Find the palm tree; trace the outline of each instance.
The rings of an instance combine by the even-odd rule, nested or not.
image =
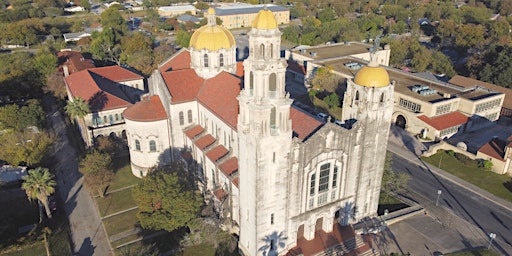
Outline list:
[[[76,97],[72,99],[74,100],[68,100],[66,107],[65,105],[65,110],[68,115],[73,119],[77,118],[81,119],[87,115],[90,111],[89,104],[79,97]]]
[[[50,218],[52,217],[51,212],[49,205],[48,197],[55,192],[56,181],[52,179],[54,176],[50,173],[48,169],[46,168],[37,167],[36,169],[32,169],[28,171],[28,175],[23,177],[22,189],[25,191],[30,201],[36,199],[39,201],[39,206],[43,205],[46,211],[46,215]],[[39,219],[42,220],[42,218]]]

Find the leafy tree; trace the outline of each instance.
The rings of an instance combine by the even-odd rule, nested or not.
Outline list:
[[[121,59],[129,65],[136,69],[141,71],[146,74],[150,74],[153,70],[153,53],[152,46],[153,42],[150,37],[145,37],[143,33],[139,32],[135,32],[132,36],[128,37],[124,37],[121,44],[123,49]]]
[[[149,256],[156,256],[160,255],[160,254],[155,244],[139,244],[135,245],[123,247],[119,250],[119,256],[142,256],[140,255]]]
[[[120,150],[120,145],[113,139],[109,136],[100,136],[96,138],[96,147],[100,152],[107,153],[111,155],[112,155]]]
[[[317,18],[323,23],[332,21],[336,19],[336,14],[332,8],[324,8],[318,12]]]
[[[124,19],[121,15],[120,11],[116,8],[109,8],[107,9],[101,13],[100,18],[100,23],[102,24],[103,30],[103,31],[111,29],[118,35],[124,35],[127,31],[127,24]]]
[[[439,24],[436,29],[437,33],[443,37],[444,38],[450,37],[454,35],[455,35],[456,29],[456,24],[454,20],[450,19],[444,19],[440,21]]]
[[[21,132],[10,132],[2,136],[0,140],[0,158],[8,162],[13,165],[18,165],[22,163],[25,163],[30,166],[38,165],[44,160],[54,141],[54,137],[44,132],[35,132],[31,130],[25,130]]]
[[[430,64],[432,61],[432,52],[424,47],[421,47],[419,51],[418,51],[413,54],[413,58],[411,60],[411,65],[413,69],[417,72],[424,72]]]
[[[512,47],[507,45],[492,45],[485,53],[481,63],[483,66],[481,70],[478,74],[478,78],[483,81],[495,84],[500,86],[507,87],[512,87]]]
[[[456,27],[456,34],[455,45],[462,48],[469,48],[475,45],[484,41],[485,28],[481,25],[469,24],[463,24]]]
[[[181,162],[174,162],[169,169],[162,169],[160,168],[152,170],[132,191],[135,200],[138,206],[138,211],[137,216],[143,228],[155,230],[165,230],[171,232],[181,227],[187,226],[192,219],[196,218],[202,204],[203,200],[199,193],[194,192],[190,181],[186,180],[186,171]]]
[[[52,217],[51,211],[49,207],[48,197],[55,192],[55,186],[57,185],[52,175],[47,168],[36,167],[36,169],[32,169],[28,171],[28,175],[22,177],[23,181],[21,188],[27,193],[29,200],[38,200],[38,202],[44,206],[48,218]],[[42,219],[40,217],[40,222]]]
[[[340,106],[340,100],[339,96],[335,93],[330,93],[326,98],[325,96],[324,101],[327,105],[328,103],[329,108],[337,107]]]
[[[176,34],[176,42],[177,44],[182,46],[183,47],[188,47],[190,42],[191,36],[191,34],[185,31],[181,30],[178,30]]]
[[[392,163],[393,165],[393,157],[392,153],[387,152],[386,155],[382,180],[381,191],[386,193],[386,196],[388,196],[392,193],[401,193],[407,190],[407,185],[409,178],[410,180],[410,175],[403,173],[397,173],[393,172]]]
[[[17,121],[19,112],[18,107],[16,104],[10,104],[12,105],[7,105],[3,107],[0,107],[0,128],[5,129],[17,129]]]
[[[28,105],[20,108],[15,104],[7,105],[3,107],[0,107],[0,128],[7,129],[13,129],[16,131],[20,131],[30,126],[36,126],[40,128],[44,127],[45,114],[38,100],[29,100]]]
[[[90,44],[90,50],[94,57],[98,59],[104,60],[108,60],[117,63],[119,66],[121,63],[121,59],[122,48],[118,41],[119,35],[112,29],[104,28],[102,32],[94,32],[92,35],[92,40]]]
[[[332,67],[328,66],[326,67],[319,67],[316,71],[314,76],[311,82],[313,88],[320,91],[324,90],[329,92],[333,92],[337,89],[338,85],[338,79],[336,75],[332,73]]]
[[[160,64],[161,63],[170,57],[176,52],[175,48],[172,47],[166,44],[164,44],[155,48],[153,52],[154,54],[153,64],[156,69],[156,65]]]
[[[56,97],[60,99],[64,99],[67,95],[66,87],[63,78],[62,74],[57,70],[56,70],[48,76],[45,84],[42,88],[44,93],[51,93]]]
[[[34,59],[34,66],[38,73],[39,72],[45,79],[47,78],[56,70],[57,66],[57,59],[56,55],[50,52],[42,52],[37,55]]]
[[[84,184],[90,189],[94,189],[98,192],[99,196],[104,197],[107,187],[110,183],[114,177],[114,173],[111,169],[111,165],[112,161],[110,155],[107,153],[102,153],[98,151],[94,150],[86,155],[85,158],[81,160],[79,169],[82,174],[84,174]]]
[[[439,51],[432,51],[432,56],[431,63],[428,69],[432,71],[437,74],[445,74],[449,77],[455,76],[455,72],[451,63],[451,62],[450,58],[441,52]]]
[[[74,120],[76,119],[81,120],[89,113],[90,113],[90,109],[89,104],[79,97],[76,97],[72,99],[74,100],[68,100],[66,107],[65,105],[65,110],[68,115]]]

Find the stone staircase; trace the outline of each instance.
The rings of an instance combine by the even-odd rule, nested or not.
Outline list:
[[[366,256],[374,256],[379,255],[373,252],[369,245],[364,242],[360,235],[356,235],[355,237],[344,242],[343,244],[339,244],[320,253],[314,256],[339,256],[343,255]]]

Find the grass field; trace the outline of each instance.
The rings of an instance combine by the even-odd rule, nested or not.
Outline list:
[[[45,256],[46,254],[46,250],[43,241],[39,241],[37,242],[27,246],[23,246],[22,249],[18,250],[14,250],[7,253],[4,253],[0,252],[0,256]]]
[[[122,232],[131,230],[135,228],[138,223],[138,220],[136,216],[137,210],[135,210],[137,209],[126,212],[104,219],[103,220],[108,235],[111,236]]]
[[[512,202],[512,178],[506,175],[500,175],[478,167],[476,161],[466,164],[463,163],[445,151],[440,151],[430,157],[422,159],[432,165],[437,166],[446,171],[483,189],[495,195],[508,201]]]
[[[112,193],[108,194],[104,197],[97,197],[96,200],[101,217],[107,216],[114,213],[131,208],[137,206],[132,196],[131,189],[130,188],[122,190]]]
[[[125,157],[119,157],[113,159],[113,166],[115,173],[114,179],[108,188],[107,193],[110,191],[115,191],[115,190],[135,185],[141,180],[132,174],[131,169],[129,157]]]

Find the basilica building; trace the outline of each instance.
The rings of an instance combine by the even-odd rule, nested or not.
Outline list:
[[[190,170],[196,172],[203,192],[216,206],[221,217],[230,221],[232,228],[239,236],[239,249],[245,255],[285,255],[294,250],[300,254],[300,241],[312,241],[318,232],[330,233],[338,227],[358,222],[364,218],[376,216],[390,123],[392,117],[394,84],[390,81],[387,71],[374,61],[359,70],[353,79],[348,79],[346,92],[343,98],[343,124],[339,125],[312,115],[296,106],[285,89],[287,63],[280,55],[281,33],[273,13],[266,9],[258,11],[249,34],[249,57],[242,62],[236,61],[236,42],[231,32],[215,23],[215,11],[210,8],[207,13],[208,23],[193,34],[189,48],[181,50],[159,66],[148,80],[149,93],[137,103],[130,106],[123,112],[133,174],[138,177],[144,177],[151,167],[179,160],[186,161]]]

